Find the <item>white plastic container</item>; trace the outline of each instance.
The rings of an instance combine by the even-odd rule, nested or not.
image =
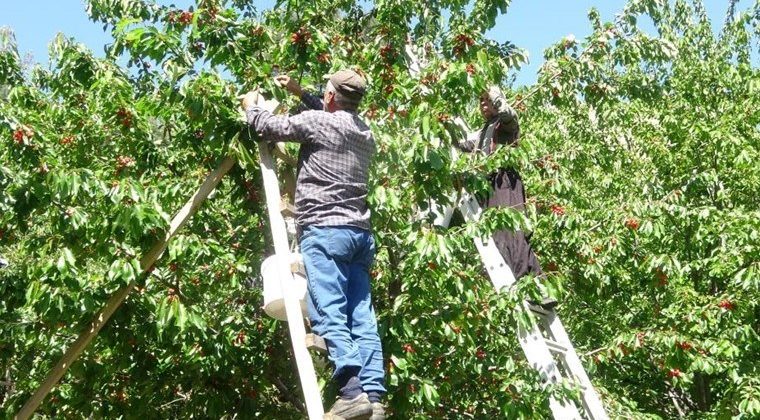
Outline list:
[[[286,321],[287,319],[283,294],[283,286],[277,273],[277,267],[278,259],[283,257],[276,255],[271,255],[265,259],[261,266],[261,273],[263,281],[263,293],[264,303],[263,308],[266,314],[278,320]],[[307,311],[306,298],[307,288],[306,275],[304,271],[300,254],[292,253],[288,256],[284,256],[288,260],[283,262],[290,273],[291,265],[296,264],[300,267],[298,271],[293,273],[294,280],[292,285],[286,285],[294,288],[296,294],[299,298],[302,316],[307,317]]]

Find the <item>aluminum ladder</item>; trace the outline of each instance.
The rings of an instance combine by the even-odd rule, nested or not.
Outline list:
[[[523,302],[519,309],[533,315],[531,327],[526,329],[518,325],[518,341],[530,365],[539,372],[546,385],[566,379],[578,385],[581,391],[582,408],[577,407],[573,401],[561,401],[551,397],[550,408],[556,420],[577,419],[606,420],[608,417],[598,395],[589,379],[567,334],[556,312]],[[514,275],[497,248],[491,237],[484,243],[480,237],[475,237],[474,241],[480,257],[485,266],[494,288],[499,292],[515,283]],[[404,48],[410,75],[417,77],[428,64],[424,59],[424,50],[413,45],[410,38]],[[468,192],[456,203],[466,222],[478,222],[482,213],[482,209],[476,199]],[[436,216],[435,224],[447,227],[454,212],[453,206],[440,206],[434,202],[430,202],[430,209]],[[460,116],[452,121],[468,139],[477,143],[480,131],[473,131]],[[430,93],[430,89],[421,84],[420,92],[424,97]],[[493,137],[494,126],[490,126],[484,136],[489,139]],[[459,153],[452,147],[452,157]]]
[[[554,310],[547,310],[524,301],[519,309],[530,313],[532,321],[530,329],[518,325],[518,341],[530,365],[539,372],[544,381],[544,385],[554,384],[566,379],[580,387],[582,406],[578,407],[573,401],[550,399],[550,408],[556,420],[577,419],[604,420],[609,419],[599,397],[588,377],[572,344],[559,318]],[[512,271],[497,248],[493,239],[489,237],[485,242],[479,237],[474,237],[474,243],[495,289],[500,292],[514,284],[515,278]],[[456,204],[466,222],[477,222],[481,217],[482,209],[475,197],[466,192]],[[444,208],[442,212],[436,210],[441,207],[433,203],[432,208],[437,217],[434,223],[447,227],[454,212],[453,206]]]

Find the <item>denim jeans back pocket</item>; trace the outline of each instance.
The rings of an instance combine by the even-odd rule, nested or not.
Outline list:
[[[330,256],[336,260],[344,263],[348,263],[352,260],[354,252],[354,246],[350,231],[342,228],[330,228],[325,246]]]

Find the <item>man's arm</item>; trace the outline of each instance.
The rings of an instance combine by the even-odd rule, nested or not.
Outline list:
[[[246,116],[249,126],[254,129],[261,139],[268,142],[290,142],[307,143],[313,141],[314,130],[316,121],[314,113],[308,111],[292,116],[276,116],[267,111],[257,107],[251,107],[246,110]]]
[[[316,96],[304,91],[298,82],[294,79],[287,75],[280,75],[275,77],[275,81],[281,86],[285,88],[288,92],[298,97],[301,101],[308,109],[317,110],[324,110],[324,105],[322,100]]]
[[[481,131],[475,131],[477,132],[466,133],[464,139],[460,140],[455,140],[455,146],[464,152],[471,153],[475,150],[479,141],[479,138]]]
[[[316,96],[307,92],[303,91],[300,97],[303,104],[308,108],[312,110],[324,110],[324,105],[323,100]]]

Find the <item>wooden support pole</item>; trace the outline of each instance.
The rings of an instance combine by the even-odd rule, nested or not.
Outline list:
[[[89,344],[97,335],[100,330],[124,301],[137,284],[133,281],[116,291],[90,322],[86,329],[79,336],[53,368],[40,386],[16,415],[15,419],[26,420],[34,413],[47,395]],[[169,242],[194,214],[209,195],[216,187],[227,172],[231,169],[236,159],[228,155],[214,171],[210,173],[197,191],[174,217],[164,237],[147,252],[140,261],[141,275],[145,274],[155,263],[165,250]]]

